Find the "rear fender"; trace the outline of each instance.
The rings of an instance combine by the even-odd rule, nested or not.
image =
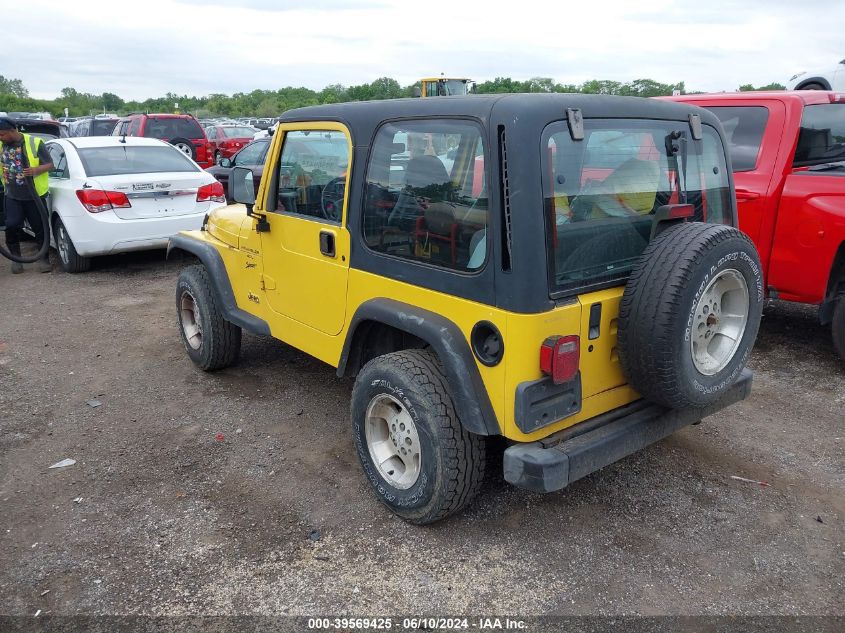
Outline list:
[[[446,375],[450,392],[461,423],[467,431],[480,435],[501,435],[501,430],[474,357],[465,336],[455,323],[438,314],[387,298],[377,298],[365,302],[359,306],[350,323],[337,371],[339,376],[355,374],[358,368],[352,366],[347,373],[350,356],[356,354],[354,347],[362,342],[355,334],[359,326],[369,321],[378,322],[408,333],[427,343],[437,355]]]

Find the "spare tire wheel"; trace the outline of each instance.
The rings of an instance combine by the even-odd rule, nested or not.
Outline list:
[[[745,365],[757,335],[763,306],[763,277],[758,255],[752,241],[736,228],[723,225],[689,222],[666,229],[649,243],[629,279],[620,306],[618,346],[621,365],[628,382],[646,399],[671,408],[704,407],[716,401],[736,381]]]
[[[182,137],[178,137],[170,140],[168,142],[194,161],[196,158],[196,149],[190,140]]]

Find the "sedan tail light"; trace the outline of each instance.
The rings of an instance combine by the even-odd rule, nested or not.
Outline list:
[[[83,189],[76,192],[78,198],[87,211],[91,213],[98,213],[118,208],[130,208],[131,204],[124,192],[108,191],[93,189]]]
[[[225,202],[225,193],[222,185],[219,181],[199,187],[197,194],[197,202],[205,202],[209,201],[218,202]]]

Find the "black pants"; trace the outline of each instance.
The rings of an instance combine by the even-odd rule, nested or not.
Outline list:
[[[24,221],[27,220],[35,235],[36,242],[39,246],[43,243],[44,235],[44,229],[39,209],[34,200],[17,200],[4,195],[6,222],[5,234],[7,247],[19,247],[21,232],[24,226]],[[42,198],[46,207],[46,196]]]

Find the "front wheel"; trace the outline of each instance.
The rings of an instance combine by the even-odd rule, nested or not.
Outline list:
[[[66,228],[59,217],[55,215],[54,226],[54,236],[60,262],[63,270],[68,273],[79,273],[88,271],[90,269],[91,259],[78,254],[72,240],[69,235]]]
[[[446,378],[435,354],[428,350],[406,350],[377,357],[366,364],[357,377],[352,395],[351,414],[355,446],[366,477],[376,495],[392,512],[411,523],[426,524],[440,520],[464,508],[477,493],[484,477],[485,459],[485,438],[466,432],[458,419],[447,385]]]
[[[189,357],[201,370],[210,371],[228,367],[238,359],[241,345],[241,329],[225,319],[213,293],[210,278],[205,267],[201,265],[195,265],[182,270],[177,281],[176,302],[180,334]]]

